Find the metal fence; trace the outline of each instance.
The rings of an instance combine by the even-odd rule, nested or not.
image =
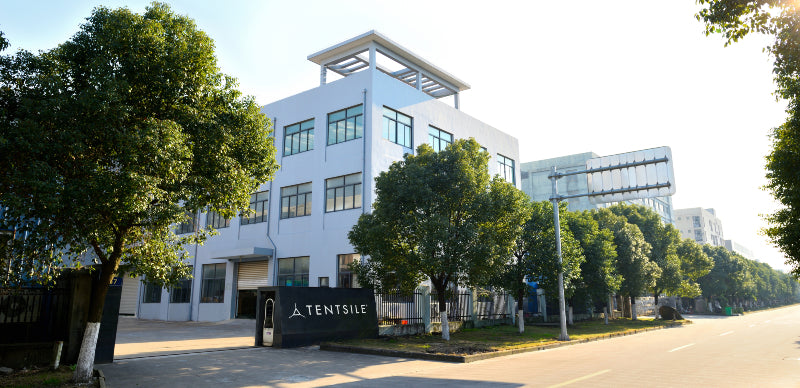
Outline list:
[[[422,323],[422,321],[416,301],[423,296],[418,291],[411,295],[389,292],[391,293],[375,294],[379,325],[397,325],[418,323]]]
[[[470,307],[472,295],[471,292],[458,292],[450,295],[450,297],[446,299],[446,308],[448,321],[464,321],[471,320]],[[437,294],[431,292],[431,322],[441,322],[438,298]]]
[[[490,294],[483,294],[478,296],[475,309],[476,317],[479,319],[499,319],[508,318],[508,311],[507,306],[509,302],[509,294],[505,293],[492,293]]]
[[[50,341],[64,336],[68,321],[70,297],[67,287],[61,287],[50,289],[42,288],[0,289],[0,343],[17,343]]]

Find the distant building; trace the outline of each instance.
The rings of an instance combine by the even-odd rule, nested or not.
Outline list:
[[[746,258],[750,260],[756,260],[756,259],[752,251],[746,247],[732,240],[724,240],[724,245],[729,251],[737,253]]]
[[[681,233],[682,237],[692,239],[701,244],[709,244],[715,246],[725,246],[723,235],[722,223],[717,217],[713,208],[705,209],[699,208],[678,209],[674,210],[675,221],[675,225]]]
[[[534,201],[549,200],[552,194],[552,181],[548,178],[554,165],[561,172],[572,172],[586,169],[586,161],[600,156],[592,152],[582,153],[523,163],[520,165],[521,183],[521,189]],[[660,215],[664,223],[673,223],[672,198],[667,196],[624,201],[626,203],[642,205],[651,209]],[[558,189],[560,195],[570,195],[588,193],[586,174],[578,174],[558,179]],[[566,200],[569,211],[579,211],[611,206],[615,203],[599,204],[592,204],[587,197],[579,197]]]

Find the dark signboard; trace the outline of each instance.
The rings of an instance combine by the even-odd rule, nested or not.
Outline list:
[[[292,347],[305,346],[328,340],[356,338],[377,338],[378,328],[374,294],[372,290],[353,288],[330,288],[288,287],[259,287],[256,339],[256,345],[262,345],[265,305],[265,301],[270,298],[274,299],[273,320],[273,347]]]

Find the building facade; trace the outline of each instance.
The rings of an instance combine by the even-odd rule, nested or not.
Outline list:
[[[740,244],[733,240],[724,240],[724,244],[725,248],[732,252],[738,253],[743,257],[750,260],[756,260],[755,256],[752,250],[741,244]]]
[[[586,169],[586,162],[590,159],[599,157],[594,151],[523,163],[520,167],[521,177],[521,189],[534,201],[549,200],[552,195],[552,183],[549,176],[554,165],[559,172],[574,172]],[[625,203],[642,205],[650,208],[660,215],[664,223],[673,223],[673,213],[671,196],[638,199],[625,201]],[[588,192],[588,186],[586,174],[577,174],[560,178],[558,182],[559,194],[564,196],[584,194]],[[568,211],[579,211],[611,206],[615,203],[596,204],[592,203],[587,196],[565,200],[568,204]]]
[[[146,284],[140,286],[136,315],[145,319],[215,321],[239,317],[250,318],[255,314],[255,289],[260,286],[354,287],[357,282],[347,268],[348,263],[359,259],[346,235],[362,213],[369,212],[375,199],[374,178],[407,153],[414,153],[417,146],[428,143],[438,150],[457,139],[474,137],[490,154],[489,173],[499,174],[519,188],[519,140],[459,111],[459,92],[469,89],[468,85],[375,31],[371,31],[311,55],[307,59],[320,66],[320,86],[266,105],[261,109],[273,122],[277,159],[281,167],[272,182],[265,183],[250,198],[254,215],[226,220],[212,213],[198,215],[193,222],[216,227],[219,232],[202,246],[190,247],[194,277],[178,288],[166,289]],[[180,233],[191,233],[196,225],[188,223],[177,226]],[[451,100],[453,105],[443,102],[442,97]],[[328,83],[329,76],[339,78]]]
[[[700,244],[709,244],[715,246],[725,246],[723,234],[722,222],[717,217],[714,208],[705,209],[701,208],[689,208],[685,209],[676,209],[674,212],[676,218],[675,223],[676,228],[680,231],[682,238],[688,238],[694,240]]]

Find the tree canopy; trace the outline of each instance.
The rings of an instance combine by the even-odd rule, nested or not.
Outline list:
[[[788,258],[786,263],[791,266],[794,277],[800,277],[800,179],[797,174],[800,169],[800,60],[800,37],[797,33],[800,28],[800,4],[792,0],[697,0],[703,7],[696,17],[705,23],[707,35],[719,33],[725,37],[727,45],[738,41],[751,33],[773,34],[775,41],[765,49],[774,57],[773,73],[776,85],[776,95],[788,102],[786,111],[788,115],[786,122],[771,131],[772,149],[766,159],[767,183],[765,187],[783,207],[766,217],[769,224],[764,231],[766,235]]]
[[[72,38],[53,49],[35,54],[25,51],[0,58],[0,166],[0,202],[6,208],[0,229],[16,229],[18,236],[5,260],[10,260],[12,270],[4,284],[52,280],[58,269],[87,255],[100,265],[100,285],[93,290],[88,322],[100,322],[106,289],[122,263],[134,275],[143,275],[147,281],[164,284],[188,275],[183,245],[197,236],[176,237],[169,226],[187,219],[186,213],[209,209],[229,218],[248,207],[249,194],[273,176],[277,168],[270,124],[252,98],[241,96],[234,79],[218,71],[213,41],[186,16],[175,15],[166,4],[152,3],[142,15],[121,9],[96,8]]]
[[[401,290],[409,293],[423,281],[430,281],[438,296],[440,312],[445,311],[445,298],[449,288],[458,285],[477,286],[484,285],[499,266],[504,265],[513,252],[514,242],[525,219],[525,212],[515,210],[520,198],[510,185],[498,176],[490,180],[487,166],[489,154],[481,150],[480,145],[473,139],[452,142],[445,150],[436,153],[428,144],[420,145],[415,155],[406,154],[403,160],[394,163],[375,179],[377,197],[371,213],[362,215],[348,236],[357,253],[370,257],[353,267],[363,285],[379,290]],[[443,337],[449,335],[443,328]]]

